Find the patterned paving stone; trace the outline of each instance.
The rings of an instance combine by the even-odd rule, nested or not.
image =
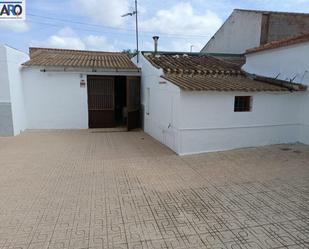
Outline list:
[[[173,152],[142,132],[73,131],[28,131],[17,137],[0,139],[0,249],[106,249],[222,249],[309,248],[309,146],[299,144],[270,146],[182,157],[176,156]]]

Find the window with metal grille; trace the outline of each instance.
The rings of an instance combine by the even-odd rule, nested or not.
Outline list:
[[[234,112],[250,112],[251,110],[252,101],[252,97],[250,96],[235,96],[234,107]]]

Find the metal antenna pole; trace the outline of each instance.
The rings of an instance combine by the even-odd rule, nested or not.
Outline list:
[[[138,33],[138,19],[137,4],[137,0],[135,0],[135,9],[136,25],[136,40],[137,56],[137,64],[139,61],[139,42],[138,38],[139,40]]]
[[[135,15],[136,29],[136,44],[137,60],[137,64],[139,61],[139,43],[138,26],[138,17],[137,4],[137,0],[135,0],[135,11],[131,12],[121,15],[121,17],[131,16]]]

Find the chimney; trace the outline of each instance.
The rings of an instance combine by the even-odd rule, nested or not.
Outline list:
[[[158,49],[158,44],[159,36],[153,36],[154,44],[154,52],[157,53]]]

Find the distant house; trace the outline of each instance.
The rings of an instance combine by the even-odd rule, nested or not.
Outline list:
[[[142,70],[142,90],[141,99],[143,114],[143,130],[181,155],[223,150],[244,147],[295,142],[299,141],[299,109],[300,99],[306,96],[306,86],[268,78],[249,75],[242,70],[240,64],[234,63],[229,60],[217,58],[208,55],[164,52],[142,52],[138,65]]]
[[[0,135],[16,135],[26,129],[81,129],[123,126],[129,130],[140,126],[139,112],[140,70],[134,65],[126,54],[120,53],[38,48],[30,48],[30,58],[26,54],[6,46],[0,46],[0,60],[2,64],[0,76]]]
[[[242,54],[248,49],[262,45],[269,42],[286,38],[305,31],[309,32],[309,14],[301,13],[276,12],[268,11],[247,10],[241,9],[235,9],[219,29],[200,52],[207,53],[219,53]]]
[[[292,82],[297,82],[309,86],[309,31],[308,33],[296,35],[292,37],[269,43],[259,47],[247,50],[246,55],[246,63],[243,67],[244,70],[252,74],[260,75]],[[299,115],[298,122],[299,124],[299,141],[304,143],[309,144],[309,93],[307,92],[297,97],[299,108],[294,111]],[[286,111],[286,115],[290,115],[290,113]],[[285,106],[287,106],[286,102]]]

